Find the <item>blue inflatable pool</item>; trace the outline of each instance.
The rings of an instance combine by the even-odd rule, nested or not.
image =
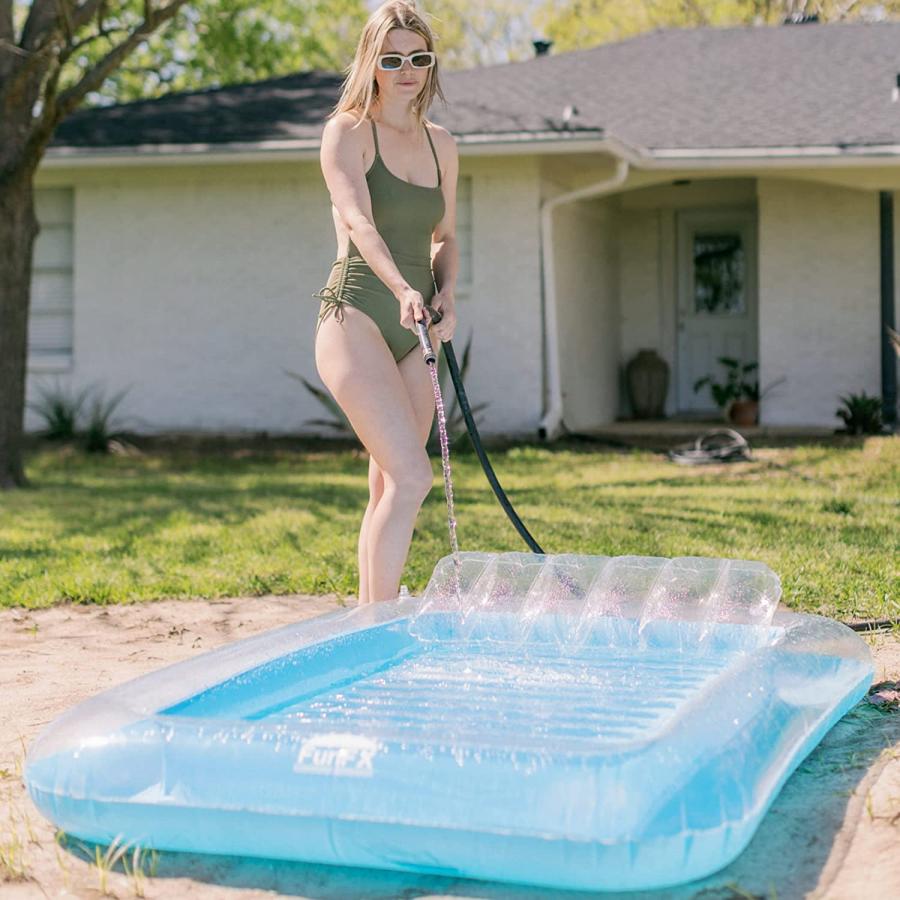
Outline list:
[[[422,598],[411,597],[332,613],[242,640],[97,694],[48,725],[28,751],[24,780],[41,812],[69,834],[107,844],[115,838],[164,849],[303,860],[584,889],[658,888],[702,877],[726,865],[743,850],[784,781],[833,724],[864,695],[874,673],[867,644],[846,627],[823,617],[777,612],[779,579],[763,564],[733,560],[463,553],[440,561]]]

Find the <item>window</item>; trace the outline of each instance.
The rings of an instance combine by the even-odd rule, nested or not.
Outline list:
[[[461,293],[466,293],[471,289],[473,277],[472,272],[472,175],[459,175],[457,183],[457,202],[456,231],[459,254],[459,269],[457,287]]]
[[[35,207],[40,230],[35,242],[31,286],[31,303],[29,325],[29,368],[34,370],[63,369],[71,365],[73,346],[73,190],[69,188],[36,188],[35,193]]]
[[[745,273],[744,268],[744,252],[740,233],[723,233],[713,234],[695,233],[694,238],[694,311],[698,313],[741,315],[746,311],[744,292]]]

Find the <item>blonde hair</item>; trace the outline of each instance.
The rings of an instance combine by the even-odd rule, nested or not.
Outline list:
[[[388,32],[395,28],[410,30],[424,37],[427,51],[434,51],[434,37],[432,31],[413,3],[408,0],[388,0],[371,13],[363,28],[353,62],[347,67],[341,95],[335,107],[325,118],[331,118],[345,111],[361,113],[357,125],[368,115],[373,102],[378,95],[378,87],[375,77],[376,64]],[[436,95],[445,100],[438,78],[438,60],[428,71],[425,83],[412,105],[413,111],[417,125],[422,125],[427,111]]]

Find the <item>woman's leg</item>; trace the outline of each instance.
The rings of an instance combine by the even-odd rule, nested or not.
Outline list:
[[[434,394],[429,373],[419,353],[415,349],[402,359],[397,365],[413,407],[420,439],[423,447],[427,444],[434,415]],[[359,541],[360,603],[364,603],[363,594],[367,597],[373,592],[365,578],[365,573],[377,568],[377,549],[369,544],[369,523],[384,493],[384,475],[374,457],[369,456],[369,501],[360,531]],[[373,563],[368,562],[371,553]]]
[[[422,445],[426,445],[430,434],[435,411],[433,388],[429,372],[417,350],[413,350],[397,363],[412,404]],[[366,576],[370,569],[369,555],[378,552],[369,546],[369,522],[384,493],[384,475],[374,457],[370,456],[369,477],[370,499],[362,523],[358,550],[360,574],[360,603],[367,602],[370,591]],[[377,563],[370,568],[377,568]]]
[[[368,482],[370,496],[361,525],[358,546],[359,586],[359,600],[360,604],[369,602],[368,567],[368,524],[375,509],[384,492],[384,482],[383,473],[374,458],[370,454]]]
[[[397,595],[417,513],[432,486],[433,476],[412,403],[400,371],[375,322],[360,310],[345,305],[342,323],[329,316],[320,322],[316,339],[316,365],[321,378],[345,413],[356,433],[379,467],[384,481],[383,493],[365,524],[366,533],[369,595],[367,601],[390,599]]]

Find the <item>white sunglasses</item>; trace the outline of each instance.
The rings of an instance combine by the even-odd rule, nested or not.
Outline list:
[[[385,71],[392,71],[401,69],[404,61],[408,60],[413,68],[429,68],[436,64],[436,54],[431,51],[417,51],[407,56],[397,53],[389,53],[380,55],[377,60],[378,68]]]

